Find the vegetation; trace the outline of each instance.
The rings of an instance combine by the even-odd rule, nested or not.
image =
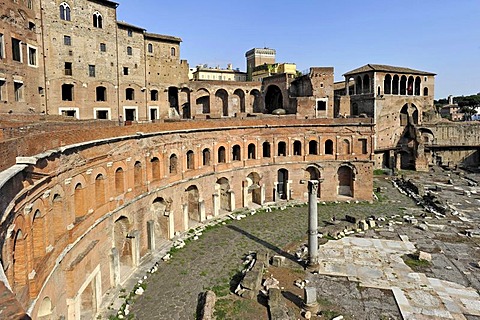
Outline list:
[[[461,109],[461,112],[465,114],[465,119],[469,120],[473,115],[477,113],[477,108],[480,108],[480,92],[475,95],[463,96],[459,96],[453,97],[453,103],[458,105]],[[448,97],[443,99],[435,100],[435,106],[438,110],[444,106],[448,104]]]

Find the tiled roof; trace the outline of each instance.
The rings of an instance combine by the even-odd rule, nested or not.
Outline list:
[[[368,64],[361,67],[348,72],[343,75],[346,76],[367,72],[374,71],[384,72],[399,73],[406,74],[429,75],[436,75],[436,74],[429,72],[417,70],[409,68],[392,66],[388,65],[370,64]]]
[[[123,21],[117,21],[118,26],[119,25],[138,30],[145,31],[145,29],[141,27],[136,26],[125,22]]]
[[[152,33],[145,33],[145,37],[148,38],[162,40],[164,40],[172,42],[182,42],[182,40],[181,38],[167,35],[164,35]]]

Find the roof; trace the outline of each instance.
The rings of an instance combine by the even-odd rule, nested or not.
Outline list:
[[[117,24],[125,27],[138,30],[143,31],[147,30],[141,27],[130,24],[123,21],[117,21]]]
[[[417,70],[409,68],[392,66],[388,65],[370,64],[368,64],[361,67],[348,72],[343,75],[343,76],[347,76],[362,73],[373,71],[380,72],[386,72],[399,73],[408,74],[429,75],[433,75],[431,76],[437,75],[434,73]]]
[[[99,3],[111,6],[112,7],[116,7],[114,8],[118,7],[119,4],[116,2],[108,0],[88,0],[90,1]]]
[[[146,31],[145,36],[147,38],[161,40],[166,41],[180,43],[178,42],[182,42],[182,40],[181,38],[167,35],[164,35],[152,33],[147,33]]]

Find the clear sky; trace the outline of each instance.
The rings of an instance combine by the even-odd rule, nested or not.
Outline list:
[[[276,62],[292,62],[297,64],[297,69],[304,70],[312,66],[333,66],[335,70],[335,81],[343,80],[342,74],[369,63],[408,67],[436,73],[435,98],[442,98],[450,95],[468,95],[480,92],[480,0],[418,0],[414,1],[380,0],[305,0],[292,1],[280,0],[185,0],[181,1],[165,0],[116,0],[120,3],[117,18],[144,28],[149,32],[182,37],[181,58],[188,60],[191,68],[201,63],[224,68],[231,62],[235,68],[246,69],[245,52],[254,47],[269,47],[277,50]]]

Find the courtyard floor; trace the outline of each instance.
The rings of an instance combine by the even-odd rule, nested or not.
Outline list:
[[[329,319],[329,315],[342,314],[347,319],[480,319],[480,280],[478,264],[480,260],[480,238],[463,236],[465,230],[478,228],[480,196],[471,182],[479,176],[466,177],[438,170],[433,173],[411,173],[412,177],[432,186],[439,185],[440,195],[448,199],[460,215],[441,218],[428,214],[413,201],[395,189],[388,177],[375,177],[375,186],[379,188],[379,201],[372,203],[339,203],[319,204],[319,230],[325,234],[332,228],[341,228],[349,223],[343,220],[346,214],[360,219],[372,216],[385,218],[383,225],[354,234],[341,240],[331,240],[320,247],[321,265],[320,274],[314,275],[303,271],[302,264],[294,256],[295,251],[307,238],[308,210],[306,206],[296,207],[287,206],[271,212],[258,212],[241,220],[232,220],[207,230],[195,241],[190,241],[184,248],[173,252],[171,261],[159,262],[157,272],[149,275],[145,282],[146,289],[143,295],[137,296],[130,309],[130,315],[137,319],[195,319],[199,293],[211,288],[219,296],[217,319],[267,319],[268,315],[264,300],[248,301],[230,293],[236,284],[238,273],[242,268],[245,256],[251,251],[266,250],[272,255],[282,255],[287,258],[290,271],[270,269],[284,289],[284,295],[292,312],[292,319],[299,318],[302,294],[292,283],[293,278],[309,279],[317,288],[323,310],[332,310],[319,319]],[[123,291],[128,293],[149,268],[164,255],[171,242],[149,258],[124,286],[125,290],[111,293],[113,303],[103,307],[101,316],[107,318],[118,310]],[[429,252],[433,262],[419,270],[411,270],[400,257],[418,250]],[[428,225],[426,231],[404,221],[404,215],[415,216],[420,222]],[[332,217],[338,222],[332,225]]]

